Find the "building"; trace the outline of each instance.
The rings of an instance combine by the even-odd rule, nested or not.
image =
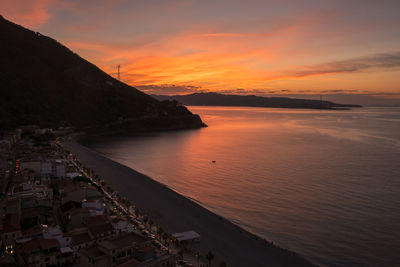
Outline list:
[[[182,241],[187,241],[196,242],[200,241],[200,236],[197,232],[193,231],[186,231],[188,232],[176,233],[172,235],[177,239],[177,240],[181,242]]]
[[[53,164],[50,162],[42,162],[41,165],[41,174],[52,174],[53,170]]]
[[[114,228],[115,232],[119,234],[120,233],[129,231],[128,230],[128,221],[126,219],[120,218],[113,218],[111,221],[112,224]]]
[[[60,259],[61,253],[59,241],[55,239],[49,239],[37,238],[27,242],[22,245],[21,249],[23,258],[26,264],[30,266],[41,267],[46,266],[57,265],[61,265]],[[72,256],[71,261],[72,263]]]
[[[5,158],[1,158],[1,156],[5,156],[0,152],[0,171],[2,170],[6,170],[8,166],[8,161],[6,157]]]
[[[97,215],[101,215],[103,214],[103,210],[105,205],[103,202],[96,200],[98,201],[89,201],[86,200],[82,201],[82,207],[85,208],[91,208]]]
[[[80,256],[81,254],[81,264],[84,266],[106,267],[110,267],[113,266],[111,257],[101,246],[97,245],[90,247],[82,250]]]
[[[81,251],[81,263],[85,266],[102,266],[107,267],[116,266],[121,263],[125,262],[134,257],[134,256],[141,247],[145,247],[151,245],[151,241],[143,237],[133,233],[121,235],[113,239],[107,240],[88,248]]]
[[[2,139],[0,141],[0,153],[6,153],[10,150],[11,146],[11,144],[10,140]]]
[[[36,173],[40,173],[41,171],[41,162],[39,161],[21,161],[21,165],[20,169],[22,170],[29,169],[35,171]]]
[[[61,248],[70,247],[71,245],[71,241],[72,241],[70,236],[64,236],[59,226],[50,226],[52,227],[45,226],[43,230],[43,238],[46,239],[57,239],[59,243]]]
[[[82,225],[85,223],[86,219],[87,218],[91,216],[91,212],[90,212],[89,208],[73,208],[63,214],[63,220],[64,224],[68,227],[73,227],[77,226]]]
[[[3,228],[1,232],[1,238],[4,246],[5,245],[14,245],[16,239],[22,236],[21,229],[20,219],[20,215],[18,214],[6,214],[3,219]]]
[[[58,178],[64,178],[66,177],[66,173],[65,166],[66,165],[62,164],[59,163],[55,165],[55,176]]]
[[[6,202],[4,207],[6,215],[7,214],[20,214],[21,212],[21,200],[18,198],[14,198],[12,199],[8,199]]]
[[[86,231],[79,233],[65,234],[68,235],[69,235],[71,239],[71,247],[74,253],[74,258],[77,258],[79,254],[80,250],[88,247],[94,244],[94,241],[87,232],[87,229]]]
[[[96,216],[90,217],[86,219],[85,223],[87,226],[88,232],[92,239],[96,239],[97,241],[101,241],[105,240],[114,234],[114,228],[107,218],[103,215],[100,215]]]

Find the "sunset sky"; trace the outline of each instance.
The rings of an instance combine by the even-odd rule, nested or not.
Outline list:
[[[168,94],[183,94],[195,92],[212,91],[231,93],[267,95],[290,94],[294,95],[313,94],[345,94],[378,95],[385,98],[400,98],[400,1],[392,0],[215,0],[32,0],[0,0],[0,12],[5,18],[58,40],[111,75],[115,76],[117,64],[121,64],[121,80],[149,93]]]

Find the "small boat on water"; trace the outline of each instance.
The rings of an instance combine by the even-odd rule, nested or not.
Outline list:
[[[214,160],[212,160],[212,163],[216,163],[216,161]]]

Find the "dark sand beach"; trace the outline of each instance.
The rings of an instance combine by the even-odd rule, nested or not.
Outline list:
[[[172,233],[193,230],[201,235],[201,241],[195,245],[194,249],[204,255],[211,250],[215,256],[213,265],[218,266],[221,261],[226,262],[228,266],[315,266],[308,261],[292,252],[277,247],[254,235],[225,219],[213,213],[194,202],[145,175],[109,159],[75,142],[64,142],[65,147],[77,156],[87,167],[91,168],[112,187],[147,214],[157,224],[163,227],[167,232]]]

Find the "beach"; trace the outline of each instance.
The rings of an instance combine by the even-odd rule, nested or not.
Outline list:
[[[192,230],[200,234],[201,241],[193,245],[193,249],[199,251],[203,256],[210,250],[215,256],[213,262],[216,266],[223,261],[229,266],[314,266],[310,262],[294,253],[278,247],[248,232],[227,220],[213,213],[194,202],[143,174],[109,159],[96,152],[74,141],[64,142],[64,147],[77,156],[80,161],[93,170],[109,185],[116,190],[144,212],[157,224],[170,233],[182,232]]]

